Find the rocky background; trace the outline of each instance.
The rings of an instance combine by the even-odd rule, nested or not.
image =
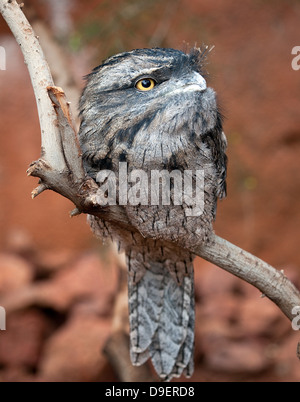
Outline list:
[[[109,0],[25,0],[24,10],[32,23],[48,29],[47,50],[56,81],[64,79],[76,110],[76,93],[84,84],[82,77],[105,58],[117,52],[139,47],[159,46],[183,49],[196,43],[216,46],[208,58],[209,84],[216,89],[225,117],[225,129],[229,142],[228,197],[220,203],[215,228],[217,234],[260,257],[284,272],[300,288],[300,254],[298,249],[300,218],[299,202],[300,190],[300,72],[292,69],[292,47],[300,46],[299,33],[300,2],[295,0],[285,1],[246,0],[240,4],[231,0],[169,0],[163,1]],[[72,207],[71,203],[55,193],[45,192],[32,202],[30,192],[36,184],[35,179],[26,178],[26,168],[40,153],[40,136],[37,112],[29,77],[19,49],[0,16],[0,45],[6,49],[6,71],[0,70],[0,303],[7,311],[7,330],[0,332],[0,381],[115,381],[119,379],[110,361],[101,351],[111,335],[115,301],[120,289],[120,269],[111,248],[101,245],[90,233],[84,216],[69,219],[68,214]],[[258,290],[199,258],[195,264],[197,326],[194,381],[300,381],[300,363],[296,356],[296,346],[300,336],[274,304],[261,296]],[[53,39],[57,42],[54,49],[50,46]],[[62,59],[66,67],[59,67]],[[67,71],[67,79],[61,75]]]

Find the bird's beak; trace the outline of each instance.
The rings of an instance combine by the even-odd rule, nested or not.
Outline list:
[[[206,81],[200,74],[195,71],[191,73],[190,73],[182,78],[176,82],[176,87],[172,92],[172,94],[179,93],[203,91],[207,89]]]
[[[186,77],[186,80],[183,87],[190,90],[203,91],[207,88],[206,81],[199,73],[194,71]]]

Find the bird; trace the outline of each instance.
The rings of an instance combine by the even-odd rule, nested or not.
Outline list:
[[[129,227],[91,215],[87,218],[93,231],[101,239],[113,239],[125,253],[128,272],[128,295],[130,338],[130,356],[132,364],[138,366],[150,359],[158,376],[166,382],[183,375],[190,377],[194,370],[194,345],[195,307],[193,263],[195,256],[191,250],[196,245],[209,245],[213,234],[213,223],[216,217],[217,200],[226,197],[227,141],[223,129],[223,118],[216,93],[207,83],[206,61],[208,50],[196,46],[187,51],[168,48],[151,48],[135,49],[109,57],[86,76],[86,83],[79,102],[80,127],[79,136],[84,169],[102,188],[103,201],[115,201],[130,223]],[[113,183],[117,189],[110,189]],[[120,175],[121,167],[125,175]]]

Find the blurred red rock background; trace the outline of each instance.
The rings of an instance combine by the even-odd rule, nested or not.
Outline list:
[[[80,89],[84,84],[82,77],[111,54],[134,48],[156,46],[183,49],[196,43],[216,46],[208,58],[209,84],[216,89],[225,118],[225,131],[229,142],[228,197],[219,204],[215,229],[218,234],[281,269],[299,286],[300,168],[300,72],[291,68],[293,46],[300,46],[299,32],[300,2],[295,0],[285,1],[247,0],[243,2],[211,0],[118,0],[113,2],[106,0],[25,0],[24,10],[30,20],[44,24],[61,47],[71,75]],[[0,304],[7,309],[7,331],[0,331],[0,381],[114,381],[118,379],[112,367],[100,351],[111,331],[111,320],[118,279],[117,269],[108,251],[91,234],[84,216],[70,219],[71,203],[55,193],[45,192],[32,202],[30,192],[37,184],[35,179],[25,177],[30,162],[38,158],[40,153],[40,136],[38,118],[29,76],[20,51],[4,22],[0,16],[0,45],[6,50],[6,70],[0,70]],[[300,363],[295,355],[299,334],[292,330],[289,322],[269,300],[262,298],[257,290],[217,268],[197,258],[196,265],[196,290],[197,312],[195,381],[300,381]]]

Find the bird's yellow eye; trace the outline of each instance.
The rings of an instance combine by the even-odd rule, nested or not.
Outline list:
[[[154,88],[154,87],[156,83],[153,79],[149,78],[145,78],[138,81],[135,86],[138,90],[143,91],[148,91]]]

